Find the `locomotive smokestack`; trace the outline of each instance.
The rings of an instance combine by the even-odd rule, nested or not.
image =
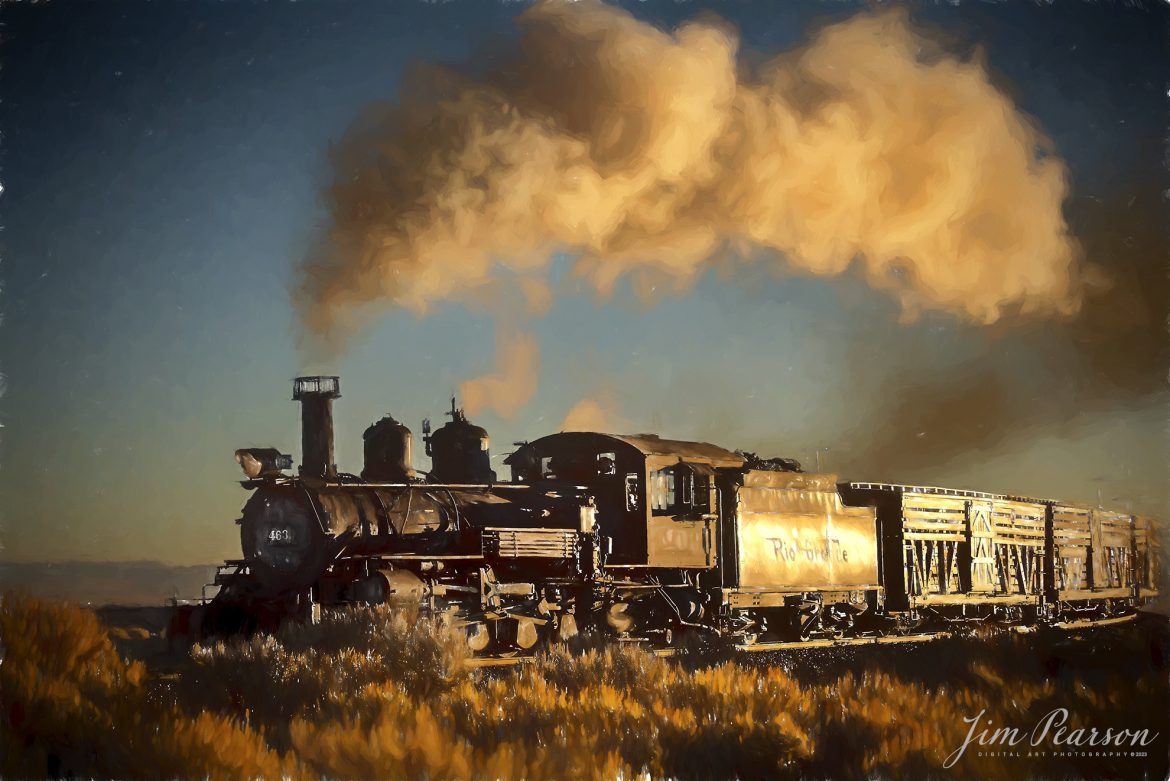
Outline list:
[[[336,466],[334,462],[334,449],[332,401],[340,397],[338,376],[309,376],[295,378],[293,400],[301,403],[302,423],[302,460],[300,471],[301,477],[336,478]]]

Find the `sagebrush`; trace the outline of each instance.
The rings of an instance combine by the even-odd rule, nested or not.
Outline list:
[[[0,669],[0,770],[5,778],[63,775],[109,778],[481,779],[1003,777],[1164,777],[1169,701],[1165,621],[1150,621],[1124,632],[1099,630],[1090,638],[1007,637],[976,642],[939,642],[925,648],[782,655],[760,660],[693,655],[680,661],[657,658],[639,649],[594,643],[553,651],[513,671],[470,670],[461,638],[440,624],[388,609],[334,613],[315,626],[288,625],[277,633],[194,646],[169,675],[150,675],[142,661],[124,660],[94,613],[77,607],[8,594],[0,611],[6,657]],[[997,724],[1027,724],[1057,705],[1089,724],[1144,725],[1163,734],[1148,758],[967,757],[946,772],[940,765],[967,732],[963,720],[983,710]]]

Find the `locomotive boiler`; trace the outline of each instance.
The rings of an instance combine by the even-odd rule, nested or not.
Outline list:
[[[413,466],[413,434],[389,415],[366,429],[361,476],[338,471],[333,454],[332,402],[341,395],[337,376],[295,379],[293,397],[302,408],[302,463],[296,476],[288,474],[292,459],[271,448],[236,451],[250,495],[239,518],[242,557],[220,566],[204,626],[213,630],[252,626],[296,615],[311,621],[323,607],[394,602],[413,604],[462,628],[475,652],[505,656],[566,639],[586,628],[623,640],[669,647],[685,632],[751,649],[814,644],[900,642],[986,627],[1015,628],[1127,619],[1159,592],[1159,547],[1151,519],[1063,502],[922,486],[840,481],[836,475],[807,473],[793,459],[766,459],[706,443],[594,432],[560,432],[522,444],[504,460],[511,478],[502,482],[491,467],[489,436],[452,403],[451,420],[434,432],[422,427],[431,471],[417,474]]]

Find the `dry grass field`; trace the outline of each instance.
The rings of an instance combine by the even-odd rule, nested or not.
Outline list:
[[[0,609],[5,658],[0,668],[0,773],[4,778],[79,777],[114,778],[481,779],[672,778],[1166,778],[1170,730],[1170,634],[1164,617],[1150,616],[1131,626],[1095,629],[1082,635],[1046,634],[931,643],[922,646],[775,654],[762,658],[730,658],[698,652],[676,660],[661,660],[637,649],[587,645],[557,651],[519,669],[469,670],[462,645],[446,628],[387,610],[329,615],[318,626],[288,626],[274,636],[260,635],[165,653],[166,642],[146,628],[112,627],[84,608],[9,594]],[[1053,708],[1068,708],[1070,724],[1098,728],[1146,728],[1160,734],[1141,756],[1025,756],[986,756],[973,744],[950,769],[942,766],[971,728],[963,720],[981,712],[996,725],[1028,729]]]

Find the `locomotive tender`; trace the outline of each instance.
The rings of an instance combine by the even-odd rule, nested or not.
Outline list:
[[[681,631],[725,639],[742,648],[914,640],[982,626],[1015,627],[1128,619],[1159,590],[1158,547],[1151,519],[1056,501],[930,487],[839,481],[836,475],[806,473],[790,459],[765,459],[705,443],[590,432],[562,432],[521,444],[507,459],[512,482],[499,482],[491,468],[488,436],[452,404],[451,420],[435,432],[423,426],[432,471],[424,478],[414,472],[411,431],[389,415],[366,430],[362,475],[339,474],[333,460],[332,401],[340,396],[338,377],[302,377],[294,381],[294,398],[302,407],[302,464],[297,477],[287,476],[292,459],[271,448],[236,451],[251,494],[240,519],[243,557],[220,566],[204,628],[250,625],[295,613],[312,618],[324,606],[411,601],[462,626],[474,651],[504,655],[565,639],[588,626],[618,638],[669,646]]]

